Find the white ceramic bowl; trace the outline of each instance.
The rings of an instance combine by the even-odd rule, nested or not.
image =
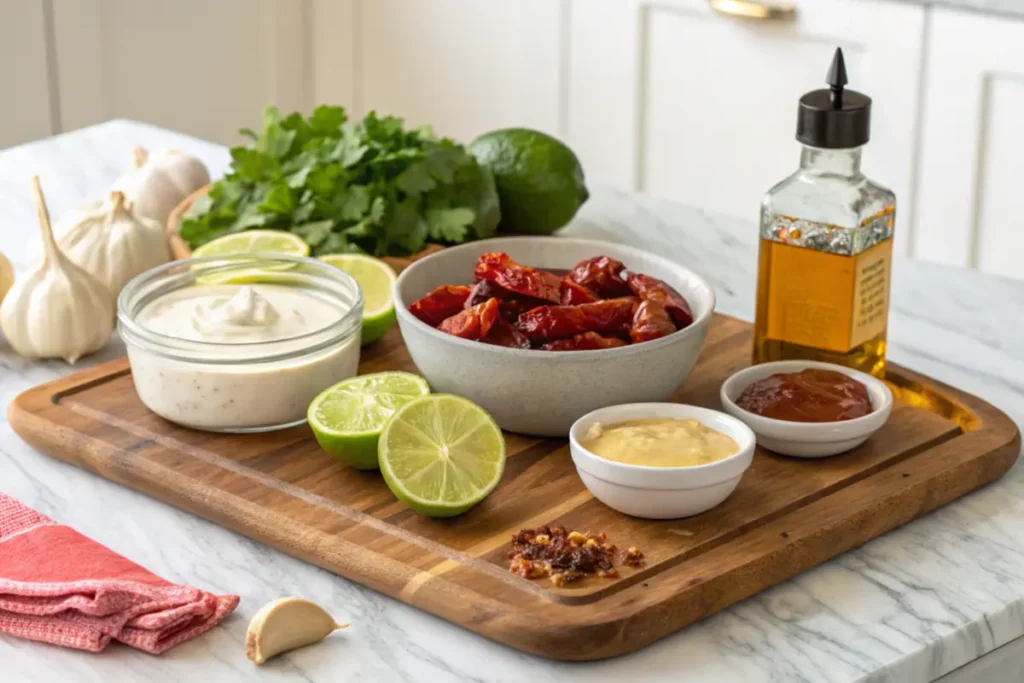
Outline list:
[[[719,411],[688,405],[672,403],[636,403],[608,407],[591,412],[581,418],[572,426],[569,436],[571,456],[581,479],[591,493],[604,504],[628,515],[652,519],[675,519],[702,513],[722,503],[735,489],[744,473],[751,464],[755,448],[755,435],[744,423]],[[695,419],[710,428],[728,435],[740,445],[738,454],[710,464],[690,467],[649,467],[610,461],[595,455],[579,444],[594,423],[611,424],[627,420],[643,418],[664,418]]]
[[[822,362],[794,360],[771,362],[749,367],[730,376],[721,386],[720,397],[725,411],[746,423],[757,435],[758,444],[764,448],[785,455],[806,458],[826,457],[847,451],[860,445],[885,424],[892,410],[894,396],[884,382],[870,375],[845,367]],[[871,414],[851,420],[821,423],[810,423],[787,421],[763,417],[740,408],[735,402],[750,384],[777,373],[796,372],[808,368],[819,368],[842,372],[867,386],[872,408]]]
[[[616,404],[667,400],[689,375],[703,345],[713,314],[715,295],[709,284],[691,270],[659,256],[637,249],[608,242],[551,237],[515,237],[494,239],[447,248],[412,264],[400,274],[393,291],[399,325],[410,356],[435,391],[461,395],[484,407],[504,430],[528,434],[564,437],[575,420],[594,409]],[[622,261],[626,267],[661,279],[679,291],[688,301],[696,319],[690,326],[671,335],[645,343],[604,350],[559,352],[505,348],[467,340],[443,333],[415,318],[406,308],[440,284],[471,284],[474,264],[483,252],[505,252],[524,265],[567,270],[583,259],[603,255]]]

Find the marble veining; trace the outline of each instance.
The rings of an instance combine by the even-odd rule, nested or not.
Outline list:
[[[243,639],[249,617],[267,600],[289,594],[315,599],[353,627],[323,644],[274,659],[264,669],[276,679],[300,681],[536,681],[680,681],[766,683],[915,683],[930,681],[1024,634],[1024,475],[1019,465],[999,482],[632,655],[605,662],[574,664],[553,662],[514,651],[148,497],[40,455],[14,435],[4,418],[0,423],[0,490],[79,530],[172,581],[243,596],[239,610],[215,631],[156,658],[116,645],[97,656],[0,636],[3,681],[247,681],[255,676],[254,666],[243,657]],[[983,397],[1024,422],[1024,284],[928,264],[898,262],[890,331],[891,359]],[[38,172],[55,216],[86,199],[102,196],[109,183],[129,166],[131,146],[176,147],[200,155],[216,176],[229,161],[224,148],[143,124],[115,121],[0,152],[0,248],[20,271],[36,247],[37,231],[27,175]],[[626,242],[663,253],[702,272],[717,289],[720,311],[749,319],[753,311],[756,227],[753,222],[725,219],[668,202],[598,188],[566,234]],[[5,403],[26,388],[73,370],[63,362],[25,361],[0,344],[0,393]],[[123,354],[123,347],[114,339],[106,349],[75,367],[87,366]]]

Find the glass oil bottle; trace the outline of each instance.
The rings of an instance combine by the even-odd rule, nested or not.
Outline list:
[[[819,360],[848,366],[879,377],[884,375],[895,205],[895,194],[865,177],[860,169],[862,148],[869,140],[871,98],[846,88],[847,78],[842,52],[838,48],[827,76],[829,88],[806,93],[799,102],[797,140],[803,144],[799,169],[770,190],[764,197],[761,208],[757,303],[754,334],[754,363],[793,359]]]

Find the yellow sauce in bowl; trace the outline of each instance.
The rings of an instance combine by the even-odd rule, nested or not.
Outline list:
[[[740,450],[739,444],[727,435],[709,428],[697,420],[672,418],[643,418],[608,424],[593,424],[580,444],[595,455],[608,460],[627,464],[654,467],[689,467],[709,464],[737,454]]]

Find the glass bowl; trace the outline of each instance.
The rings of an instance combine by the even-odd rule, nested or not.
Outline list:
[[[358,372],[363,297],[358,284],[347,273],[315,259],[271,254],[241,254],[187,259],[158,266],[135,277],[123,289],[118,299],[117,313],[118,331],[126,345],[135,387],[142,402],[157,415],[182,426],[212,432],[257,432],[286,428],[305,422],[308,404],[323,389]],[[337,318],[300,335],[269,341],[197,341],[159,333],[138,322],[141,311],[158,299],[187,288],[214,288],[227,294],[246,285],[299,288],[338,309]]]

